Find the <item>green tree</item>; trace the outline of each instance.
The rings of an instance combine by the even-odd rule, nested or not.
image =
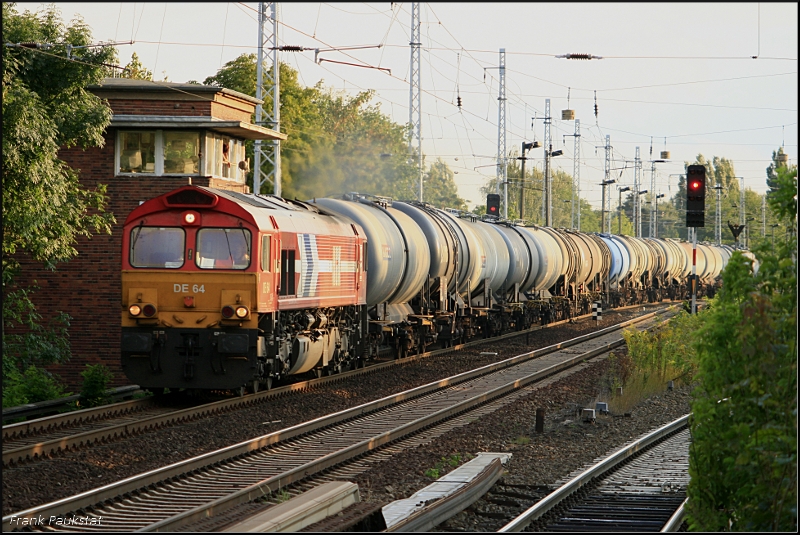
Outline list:
[[[92,44],[90,28],[80,19],[65,27],[56,6],[49,5],[37,14],[26,11],[20,14],[13,3],[3,3],[3,43],[35,43],[48,46],[3,47],[2,109],[3,113],[3,236],[2,265],[3,303],[3,366],[5,387],[8,370],[62,360],[70,356],[65,329],[69,318],[56,312],[56,325],[43,328],[30,296],[33,289],[13,287],[20,268],[18,257],[23,254],[51,269],[76,255],[75,243],[78,237],[98,232],[110,232],[113,216],[105,212],[105,185],[89,190],[80,184],[77,172],[57,157],[61,147],[98,147],[104,144],[103,134],[111,119],[111,111],[105,103],[86,90],[86,85],[99,83],[108,73],[103,64],[112,62],[116,54],[112,47],[71,48],[71,59],[67,57],[68,48]],[[27,330],[27,334],[5,332],[18,327]]]
[[[691,478],[687,491],[690,529],[702,531],[797,531],[797,241],[788,240],[773,251],[765,244],[754,249],[760,263],[757,275],[752,274],[750,259],[737,252],[731,258],[723,274],[722,288],[712,303],[703,326],[697,336],[699,386],[693,393],[692,442],[689,467]],[[772,194],[769,198],[770,208],[792,232],[796,232],[797,210],[797,169],[776,168]]]
[[[394,123],[380,111],[379,105],[369,104],[375,93],[367,91],[352,96],[326,88],[321,81],[313,87],[302,87],[298,80],[298,73],[288,65],[280,64],[281,93],[280,97],[281,131],[289,137],[281,143],[281,179],[283,197],[304,199],[350,192],[356,192],[406,199],[417,198],[414,179],[419,176],[416,167],[408,158],[407,128]],[[256,82],[256,55],[245,54],[228,63],[213,76],[206,78],[203,83],[217,85],[255,96]],[[272,100],[267,96],[263,105],[271,110]],[[253,144],[248,143],[246,149],[252,158]],[[270,164],[264,162],[265,171]],[[266,185],[264,191],[271,189]]]
[[[134,51],[131,57],[131,61],[125,66],[125,70],[122,72],[121,77],[133,79],[153,81],[153,74],[151,70],[146,69],[139,59],[138,55]]]
[[[466,210],[466,203],[458,194],[454,173],[440,157],[430,167],[424,181],[423,197],[425,201],[439,208],[452,208],[462,210]]]
[[[18,14],[12,4],[3,3],[3,41],[7,43],[32,42],[54,44],[44,52],[31,48],[3,48],[3,267],[3,282],[7,283],[19,264],[12,255],[22,251],[51,267],[76,255],[74,244],[77,236],[89,236],[92,232],[110,232],[113,216],[103,213],[105,205],[105,186],[90,191],[80,185],[77,172],[57,158],[60,147],[98,147],[104,144],[103,132],[110,122],[111,112],[104,102],[84,89],[88,84],[99,83],[107,73],[101,64],[112,59],[115,53],[111,47],[97,47],[72,50],[74,62],[66,59],[66,44],[85,45],[92,43],[90,29],[80,20],[65,28],[55,7],[51,5],[38,16],[28,12]]]

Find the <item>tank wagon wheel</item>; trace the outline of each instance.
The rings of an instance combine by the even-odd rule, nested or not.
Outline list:
[[[250,392],[254,394],[257,393],[260,389],[260,383],[259,379],[254,379],[251,384],[250,391]]]
[[[238,397],[242,397],[246,395],[247,391],[247,387],[243,385],[243,386],[238,387],[235,391]]]

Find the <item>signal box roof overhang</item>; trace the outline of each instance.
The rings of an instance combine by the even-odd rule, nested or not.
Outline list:
[[[111,121],[110,126],[120,128],[176,129],[206,129],[249,140],[286,140],[288,135],[250,123],[241,121],[228,121],[206,116],[159,116],[137,115],[119,115],[115,114]]]

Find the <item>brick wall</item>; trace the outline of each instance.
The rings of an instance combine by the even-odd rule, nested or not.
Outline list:
[[[112,99],[107,100],[114,114],[123,115],[144,115],[167,116],[212,116],[211,109],[212,101],[191,101],[136,99],[132,100]]]

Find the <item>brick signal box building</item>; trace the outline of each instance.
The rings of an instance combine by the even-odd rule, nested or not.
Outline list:
[[[122,225],[130,212],[144,201],[189,183],[249,193],[245,178],[249,167],[244,148],[244,141],[285,139],[286,135],[250,123],[251,117],[259,100],[238,92],[213,86],[108,78],[100,85],[87,88],[94,94],[107,101],[113,113],[112,121],[105,133],[105,147],[85,150],[78,148],[63,149],[58,156],[79,173],[81,183],[88,188],[107,184],[107,212],[113,213],[117,221],[111,235],[97,234],[90,239],[78,238],[79,255],[69,262],[59,264],[55,273],[45,269],[39,264],[21,257],[22,271],[17,284],[25,286],[35,281],[39,289],[32,295],[38,311],[46,322],[56,311],[64,311],[72,317],[70,335],[72,358],[68,363],[50,368],[74,390],[83,382],[80,375],[86,364],[104,363],[114,374],[114,385],[128,383],[120,365],[121,255]]]

